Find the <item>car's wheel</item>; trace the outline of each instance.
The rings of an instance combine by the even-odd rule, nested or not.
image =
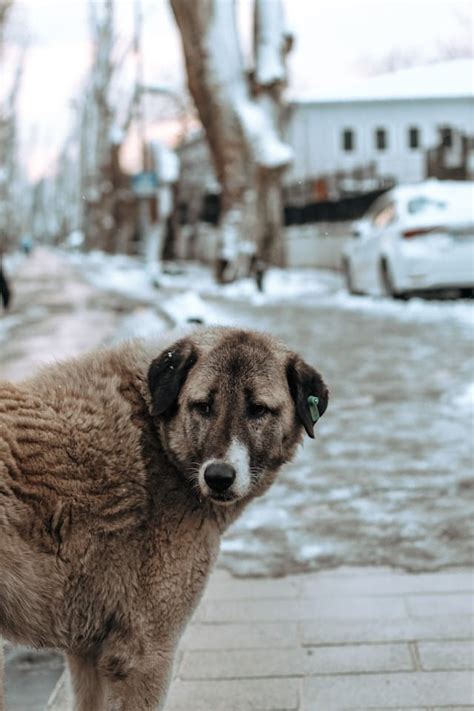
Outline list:
[[[354,286],[354,282],[351,269],[350,263],[347,259],[343,259],[342,268],[344,276],[345,283],[347,289],[350,294],[358,294]]]
[[[392,298],[405,300],[409,298],[408,293],[397,291],[395,286],[392,272],[386,259],[382,259],[379,266],[380,274],[380,281],[384,295]]]

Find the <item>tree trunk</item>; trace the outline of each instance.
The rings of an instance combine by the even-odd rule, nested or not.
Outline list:
[[[217,177],[221,186],[221,213],[216,271],[217,278],[222,281],[228,278],[227,267],[236,262],[244,221],[244,198],[246,190],[255,188],[254,165],[250,154],[236,103],[239,95],[245,95],[246,90],[240,48],[238,42],[233,0],[222,2],[218,0],[171,0],[171,5],[181,34],[189,87],[207,137]]]
[[[257,256],[264,264],[282,267],[286,266],[286,252],[282,225],[283,205],[281,181],[281,171],[260,168],[258,172],[257,191]]]
[[[283,107],[282,94],[287,82],[286,57],[292,46],[292,38],[286,28],[282,0],[255,0],[254,25],[254,43],[255,69],[253,77],[253,91],[256,101],[267,116],[277,135],[281,135]],[[284,241],[283,220],[283,205],[281,181],[285,166],[260,166],[258,173],[258,212],[257,253],[261,261],[266,264],[272,264],[282,267],[286,266],[286,253]]]
[[[112,167],[113,160],[111,135],[114,115],[110,103],[110,87],[114,69],[112,54],[114,43],[114,0],[106,0],[101,7],[91,0],[89,4],[94,48],[94,56],[89,83],[86,92],[82,132],[83,144],[81,148],[86,162],[84,176],[85,181],[84,228],[87,248],[98,248],[110,252],[114,251],[114,233]]]
[[[256,230],[259,223],[257,214],[258,166],[267,171],[278,171],[291,160],[291,151],[280,139],[270,116],[251,96],[248,78],[245,73],[238,39],[234,0],[171,0],[172,8],[181,34],[189,86],[208,140],[217,177],[221,186],[221,213],[216,273],[220,282],[238,273],[239,251],[249,251],[249,240],[258,245]]]
[[[18,123],[18,99],[24,68],[26,47],[24,46],[8,61],[3,55],[3,34],[11,3],[4,1],[1,8],[0,41],[0,188],[0,248],[5,248],[12,245],[16,240],[21,228],[21,217],[23,211],[19,201],[20,193],[17,148],[18,139],[17,135]]]

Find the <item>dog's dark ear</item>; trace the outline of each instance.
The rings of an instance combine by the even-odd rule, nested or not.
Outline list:
[[[148,372],[148,383],[152,399],[151,415],[156,416],[164,414],[175,405],[177,398],[190,370],[197,361],[197,353],[190,339],[183,339],[168,348],[152,362]]]
[[[306,363],[297,355],[293,354],[288,361],[286,371],[288,383],[291,395],[294,401],[297,417],[303,425],[308,435],[314,439],[314,419],[308,401],[309,396],[316,396],[319,400],[317,407],[319,412],[319,416],[322,416],[327,408],[329,395],[329,391],[318,372]]]

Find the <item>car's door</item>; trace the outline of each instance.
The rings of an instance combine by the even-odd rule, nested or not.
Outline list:
[[[351,234],[351,239],[348,251],[350,272],[350,276],[353,286],[356,291],[364,291],[365,287],[362,276],[363,266],[364,243],[371,228],[370,222],[364,218],[353,223]]]
[[[388,193],[377,200],[370,212],[370,223],[371,227],[363,244],[363,250],[361,256],[361,275],[366,285],[366,289],[371,293],[379,293],[380,289],[380,270],[382,255],[382,247],[384,239],[387,239],[392,228],[396,220],[396,204],[392,194]]]

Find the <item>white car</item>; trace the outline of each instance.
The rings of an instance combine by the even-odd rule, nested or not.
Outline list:
[[[381,294],[402,298],[414,293],[455,289],[463,295],[472,295],[474,290],[474,182],[428,180],[418,184],[397,186],[385,193],[375,201],[363,218],[353,225],[353,235],[343,249],[342,265],[348,289],[351,293]]]

